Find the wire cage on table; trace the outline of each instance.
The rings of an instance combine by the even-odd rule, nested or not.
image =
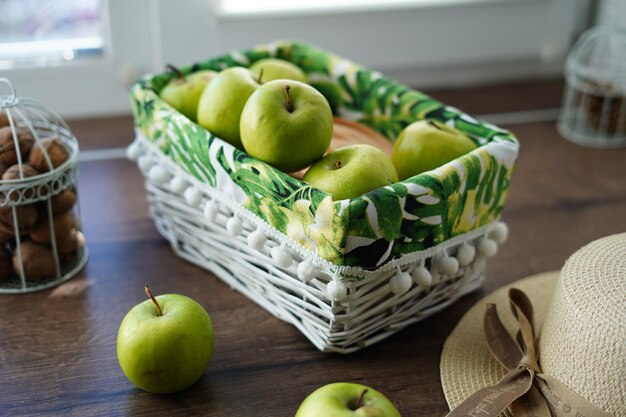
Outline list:
[[[296,326],[319,350],[350,353],[371,345],[449,305],[459,297],[479,287],[485,276],[485,259],[495,254],[509,232],[500,219],[517,153],[517,142],[510,132],[479,121],[466,114],[339,57],[299,42],[279,42],[219,57],[181,69],[187,73],[203,69],[218,70],[233,66],[248,66],[260,59],[272,56],[288,60],[302,68],[311,79],[339,89],[342,99],[338,116],[366,124],[390,138],[416,119],[434,118],[466,132],[479,148],[433,171],[410,178],[350,200],[333,201],[332,196],[247,155],[186,118],[158,97],[159,90],[172,78],[167,73],[143,78],[131,91],[136,125],[136,140],[128,147],[128,157],[136,161],[145,178],[150,212],[159,232],[169,241],[176,254],[208,270],[277,317]]]
[[[575,143],[586,146],[600,148],[614,148],[626,146],[626,30],[611,26],[599,26],[586,31],[577,42],[567,58],[566,67],[566,84],[563,102],[558,121],[558,129],[562,136]]]
[[[0,293],[22,293],[50,288],[76,275],[87,261],[87,250],[81,228],[76,186],[78,173],[78,145],[76,139],[67,125],[57,114],[35,99],[18,96],[8,79],[0,78],[0,83],[8,86],[12,93],[0,97]]]

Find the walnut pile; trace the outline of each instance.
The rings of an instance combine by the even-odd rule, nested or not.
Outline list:
[[[589,93],[581,90],[576,93],[576,97],[577,105],[586,104],[584,109],[587,113],[587,122],[596,129],[606,129],[606,133],[611,134],[615,134],[618,127],[620,113],[624,111],[623,106],[626,106],[626,96],[617,93],[614,89],[612,85],[595,82],[587,79],[586,82],[589,86],[591,91],[597,91],[598,94]]]
[[[66,263],[75,260],[79,250],[84,246],[84,235],[80,232],[78,221],[71,209],[61,214],[53,216],[52,227],[54,234],[54,243],[51,234],[50,220],[47,214],[47,202],[37,205],[33,204],[15,207],[23,213],[33,214],[31,208],[35,208],[36,222],[27,229],[22,227],[22,219],[28,216],[19,217],[20,227],[20,236],[21,264],[18,249],[15,244],[15,230],[5,224],[6,212],[12,213],[11,208],[4,208],[0,213],[0,238],[5,239],[5,243],[0,246],[0,279],[10,277],[12,273],[19,277],[21,265],[24,269],[25,278],[30,281],[55,278],[56,274],[56,266],[54,260],[53,244],[55,245],[61,267]],[[6,262],[12,270],[4,274],[4,266]],[[6,251],[7,259],[3,257]]]
[[[60,268],[66,263],[75,260],[79,249],[85,244],[77,219],[72,211],[78,199],[74,188],[68,188],[44,201],[0,207],[0,280],[18,276],[22,271],[29,282],[55,278],[58,271],[53,252],[56,246]],[[16,126],[14,136],[5,112],[0,111],[0,184],[18,186],[20,180],[31,178],[57,168],[66,162],[70,156],[69,150],[60,139],[40,137],[38,143],[28,127]],[[6,199],[16,204],[19,198],[17,194],[5,193],[0,199]],[[30,198],[34,196],[35,190],[22,191],[23,197]],[[15,235],[19,235],[19,246]]]

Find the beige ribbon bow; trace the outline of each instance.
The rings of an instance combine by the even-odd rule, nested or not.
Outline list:
[[[538,364],[538,356],[537,342],[533,326],[533,309],[529,299],[520,289],[509,289],[509,299],[511,308],[519,326],[515,342],[499,319],[495,304],[487,304],[484,320],[484,330],[489,348],[493,356],[509,371],[496,385],[482,388],[473,394],[447,415],[447,417],[495,417],[510,406],[514,417],[612,417],[571,390],[554,378],[542,372]]]

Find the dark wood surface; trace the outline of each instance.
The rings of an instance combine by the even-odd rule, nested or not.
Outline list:
[[[482,289],[466,297],[444,311],[410,327],[366,350],[346,356],[320,353],[294,328],[276,319],[205,271],[178,259],[159,236],[148,216],[142,179],[135,165],[122,159],[82,163],[79,190],[83,225],[92,257],[81,275],[54,289],[26,295],[0,295],[0,416],[189,416],[272,417],[293,416],[300,402],[317,387],[335,381],[353,381],[375,387],[389,396],[404,416],[443,416],[448,411],[439,380],[439,359],[444,340],[466,310],[483,295],[505,284],[534,273],[560,268],[570,254],[593,239],[626,230],[626,149],[605,151],[583,148],[559,138],[554,122],[508,125],[521,140],[521,152],[503,218],[510,226],[510,239],[488,263],[488,277]],[[162,396],[149,394],[133,387],[118,367],[115,344],[118,327],[127,310],[144,299],[142,287],[147,281],[157,293],[181,293],[196,299],[209,311],[215,324],[216,346],[213,360],[200,381],[183,393]],[[89,148],[120,146],[122,137],[133,137],[127,117],[73,123],[82,136],[91,139]],[[559,98],[518,95],[515,88],[503,86],[488,93],[489,100],[502,100],[507,110],[534,109]],[[476,90],[446,93],[462,107],[462,100],[475,102],[481,112],[492,112]],[[524,90],[542,93],[532,83]]]

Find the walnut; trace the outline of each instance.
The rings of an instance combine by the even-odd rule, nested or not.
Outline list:
[[[69,234],[77,227],[77,222],[72,212],[67,212],[67,213],[55,216],[53,221],[55,237],[56,237],[57,244],[61,241],[67,239]],[[49,222],[47,215],[46,217],[36,224],[30,234],[31,239],[36,242],[49,244],[51,240]]]
[[[21,179],[20,172],[20,164],[15,164],[11,166],[3,173],[2,178],[3,181],[13,180],[17,180]],[[41,174],[31,166],[24,163],[21,167],[23,178],[27,178],[35,176]]]
[[[66,147],[61,140],[47,138],[41,140],[41,146],[38,144],[32,148],[29,158],[29,164],[31,165],[40,172],[45,172],[50,170],[50,167],[44,155],[44,148],[49,158],[53,168],[56,168],[64,163],[69,157],[69,153]]]
[[[51,250],[48,246],[29,241],[25,241],[14,251],[13,260],[13,267],[15,272],[19,277],[22,266],[26,279],[35,281],[54,277],[56,273],[55,263],[53,254]],[[21,256],[22,264],[20,267],[20,261],[19,254],[21,250]]]
[[[8,166],[18,163],[17,155],[15,147],[15,142],[13,137],[13,133],[10,126],[0,127],[0,162],[5,165]],[[20,155],[21,155],[22,161],[26,161],[34,142],[34,139],[30,130],[25,127],[16,127],[16,134],[18,139]]]
[[[71,189],[67,189],[61,193],[52,197],[51,200],[52,212],[55,214],[61,214],[66,212],[72,209],[75,204],[77,200],[77,196],[75,192]]]
[[[0,109],[0,127],[9,126],[10,124],[6,111],[1,111]]]
[[[61,240],[57,240],[57,250],[61,261],[66,262],[74,260],[78,252],[78,249],[84,246],[84,237],[82,233],[76,229],[72,229],[70,233],[67,236],[67,237]]]
[[[38,217],[38,212],[36,206],[32,204],[15,206],[16,214],[18,222],[18,228],[21,234],[28,234],[30,231],[37,221]],[[13,209],[9,205],[4,207],[0,208],[0,231],[13,236],[15,231],[13,217]],[[1,238],[2,233],[0,233]]]
[[[3,181],[13,181],[22,179],[21,175],[25,179],[31,177],[39,175],[40,173],[30,166],[25,164],[21,166],[21,170],[19,163],[11,166],[3,173],[2,178]],[[28,189],[21,190],[22,198],[29,199],[34,197],[36,192],[34,188],[26,188]],[[9,194],[9,199],[14,202],[20,202],[20,196],[15,192],[5,194]]]
[[[0,180],[6,171],[7,171],[8,167],[2,163],[0,161]]]

